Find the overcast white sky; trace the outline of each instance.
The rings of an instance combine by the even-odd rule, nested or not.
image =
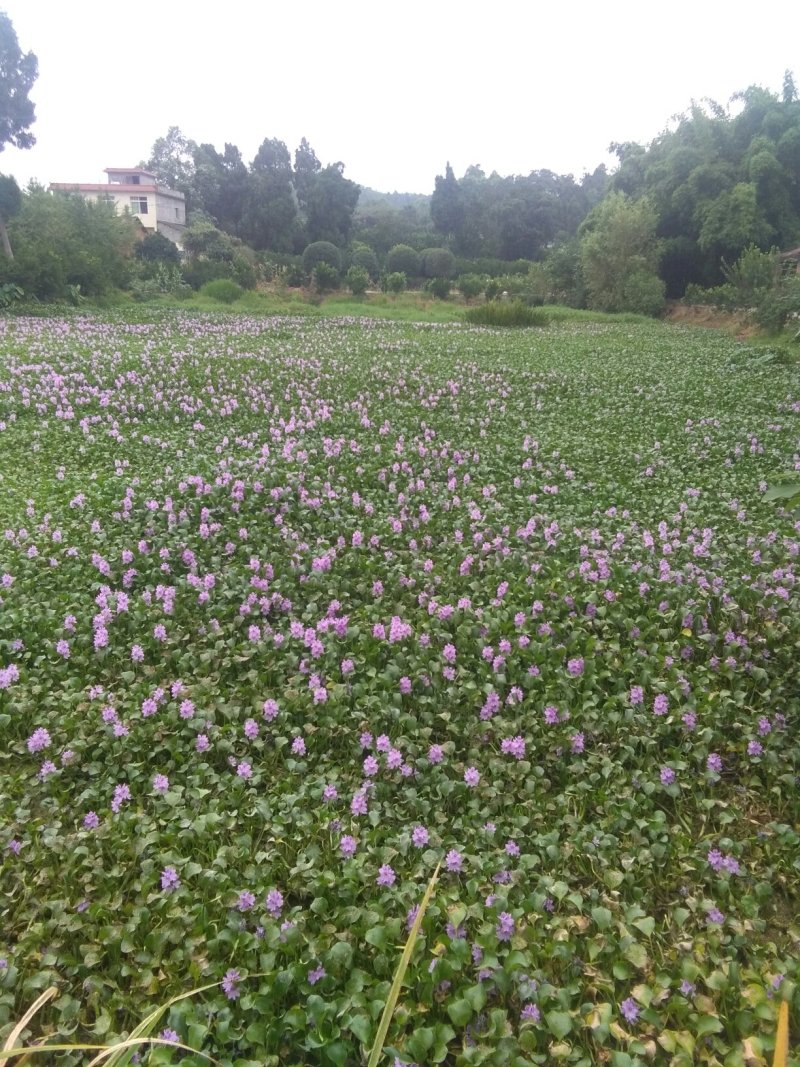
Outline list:
[[[224,0],[161,0],[157,3],[119,3],[109,0],[0,0],[15,28],[23,50],[37,53],[40,73],[34,89],[36,147],[24,152],[8,147],[0,157],[0,171],[14,174],[19,181],[103,181],[103,167],[136,165],[149,155],[153,141],[174,124],[195,141],[238,145],[248,163],[265,137],[283,139],[292,153],[304,135],[324,164],[341,160],[350,179],[383,191],[429,192],[448,159],[459,177],[471,163],[505,175],[545,168],[579,176],[606,160],[610,141],[650,141],[692,100],[709,96],[725,104],[733,93],[755,83],[779,93],[785,68],[793,69],[800,86],[800,2],[783,0],[756,7],[737,0],[675,0],[671,3],[516,0],[397,0],[392,4],[355,0]]]

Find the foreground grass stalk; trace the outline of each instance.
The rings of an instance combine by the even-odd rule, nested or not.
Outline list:
[[[441,861],[437,866],[428,884],[415,918],[396,971],[373,1045],[367,1067],[377,1067],[392,1017],[398,1000],[405,975],[425,913],[432,897],[441,864]]]
[[[777,1027],[773,1067],[787,1067],[789,1050],[788,1029],[788,1002],[784,1000],[780,1003]]]

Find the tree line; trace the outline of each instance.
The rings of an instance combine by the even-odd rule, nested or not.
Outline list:
[[[223,277],[246,286],[279,272],[286,283],[335,287],[345,271],[354,291],[380,279],[389,289],[425,281],[437,295],[446,296],[455,277],[465,296],[509,290],[532,303],[558,301],[612,311],[631,310],[657,314],[667,298],[732,298],[764,286],[783,287],[780,307],[793,305],[776,252],[800,246],[800,100],[792,73],[786,72],[780,94],[752,85],[723,106],[712,100],[697,101],[648,144],[614,143],[618,166],[611,174],[602,165],[578,179],[543,169],[506,177],[473,164],[458,178],[449,163],[434,177],[432,194],[378,193],[348,179],[342,161],[323,163],[304,137],[293,153],[281,139],[266,137],[249,163],[236,145],[195,142],[174,126],[156,141],[143,165],[164,184],[185,194],[189,214],[183,263],[165,241],[138,238],[130,218],[116,218],[104,206],[48,194],[35,184],[22,192],[12,177],[0,175],[0,285],[18,285],[34,296],[53,297],[77,286],[90,295],[113,285],[199,285]],[[28,95],[39,70],[35,54],[21,50],[10,20],[0,12],[0,146],[31,147],[35,114]]]

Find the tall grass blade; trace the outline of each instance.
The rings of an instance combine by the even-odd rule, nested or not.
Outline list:
[[[57,987],[51,986],[43,992],[29,1008],[11,1032],[1,1051],[3,1053],[11,1053],[20,1035],[26,1027],[28,1023],[43,1005],[58,993]],[[3,1055],[0,1059],[0,1067],[6,1067],[11,1055]]]
[[[368,1067],[377,1067],[389,1027],[400,993],[402,984],[424,916],[431,899],[441,865],[441,861],[437,866],[428,884],[404,948],[400,961],[396,970],[388,998],[381,1019],[368,1062]]]
[[[131,1032],[126,1042],[114,1047],[115,1055],[107,1061],[109,1067],[119,1067],[130,1062],[130,1057],[133,1050],[127,1043],[133,1040],[147,1038],[166,1011],[177,1002],[218,986],[218,982],[209,984],[177,995],[164,1004],[158,1006],[137,1025]]]
[[[788,1022],[788,1002],[784,1000],[779,1006],[778,1023],[777,1027],[773,1067],[787,1067],[789,1047]]]
[[[165,1045],[171,1048],[180,1049],[201,1057],[216,1067],[224,1067],[221,1063],[210,1055],[180,1042],[168,1041],[162,1038],[143,1037],[139,1038],[129,1038],[117,1044],[108,1046],[88,1044],[47,1044],[4,1048],[3,1052],[8,1058],[22,1056],[26,1058],[39,1053],[91,1051],[99,1052],[86,1067],[93,1067],[104,1062],[109,1063],[113,1062],[110,1057],[134,1050],[138,1047],[154,1045]]]

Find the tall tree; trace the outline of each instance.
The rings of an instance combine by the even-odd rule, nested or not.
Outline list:
[[[446,164],[444,176],[437,175],[435,179],[435,188],[431,197],[430,206],[431,217],[437,230],[447,238],[459,239],[464,223],[464,209],[463,196],[449,160]]]
[[[291,157],[285,143],[273,138],[263,140],[251,164],[241,226],[241,236],[258,249],[268,249],[281,252],[293,252],[298,241],[298,227],[297,204],[292,183]]]
[[[22,53],[12,22],[5,13],[0,12],[0,153],[8,144],[21,149],[31,148],[35,142],[35,137],[29,130],[35,119],[35,106],[29,98],[30,91],[38,75],[38,61],[33,52]],[[7,258],[12,259],[13,255],[6,226],[9,217],[19,211],[21,203],[20,192],[15,179],[0,175],[0,241]]]
[[[194,141],[185,137],[178,126],[171,126],[164,137],[159,138],[154,142],[149,159],[139,165],[155,174],[159,182],[174,190],[183,192],[187,199],[191,197],[194,172],[194,153],[197,147]]]
[[[306,235],[309,242],[328,241],[343,248],[349,241],[353,225],[353,217],[361,189],[356,183],[344,177],[344,165],[340,162],[326,166],[315,175],[308,189],[306,211]]]
[[[234,234],[239,234],[249,182],[248,170],[242,158],[240,150],[234,145],[226,143],[222,154],[210,144],[202,144],[196,147],[193,154],[194,168],[191,199],[193,206],[201,209],[213,218],[222,229]]]
[[[29,98],[29,93],[38,75],[38,61],[33,52],[22,53],[12,22],[5,13],[0,12],[0,152],[9,144],[22,149],[33,147],[36,138],[29,132],[36,116],[34,105]]]
[[[294,186],[301,211],[305,217],[307,212],[309,193],[322,166],[313,149],[304,136],[295,152],[294,159]]]

